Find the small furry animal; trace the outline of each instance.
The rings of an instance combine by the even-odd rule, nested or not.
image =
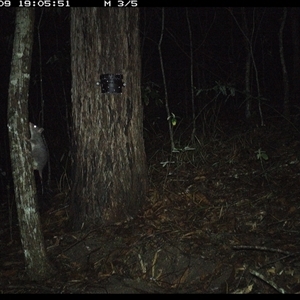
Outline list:
[[[31,136],[29,141],[31,144],[31,152],[33,160],[33,168],[39,172],[39,175],[42,183],[42,173],[43,169],[47,163],[48,159],[48,149],[45,143],[45,141],[41,133],[45,130],[44,129],[37,126],[30,122],[29,123],[29,127]]]

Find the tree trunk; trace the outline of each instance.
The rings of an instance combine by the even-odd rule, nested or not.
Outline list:
[[[25,140],[29,133],[28,118],[28,95],[30,74],[33,37],[34,13],[34,9],[30,8],[18,8],[16,11],[16,25],[14,39],[11,69],[8,100],[8,125],[12,168],[16,203],[22,244],[25,257],[26,270],[31,280],[42,280],[48,277],[52,273],[52,269],[49,264],[46,255],[37,206],[37,198],[32,159],[30,155],[30,143]]]
[[[283,45],[284,45],[283,40],[283,32],[286,20],[287,14],[287,9],[285,6],[283,9],[283,15],[281,24],[278,36],[279,38],[279,47],[280,59],[282,68],[283,76],[284,96],[283,102],[284,101],[283,107],[284,109],[284,115],[285,117],[289,122],[290,118],[290,109],[289,88],[289,82],[287,70],[285,61]]]
[[[249,29],[245,7],[242,7],[241,9],[243,20],[242,25],[244,37],[245,48],[247,53],[246,52],[245,73],[245,82],[246,104],[245,115],[248,120],[250,118],[252,114],[251,109],[251,86],[250,82],[251,72],[251,47],[249,37]]]
[[[300,79],[300,48],[299,27],[299,14],[300,12],[299,7],[295,7],[291,8],[292,27],[292,31],[293,63],[293,71],[292,78],[293,88],[292,95],[294,104],[298,104],[298,102],[300,91],[299,83]]]
[[[81,227],[89,228],[102,224],[123,221],[131,217],[135,216],[145,197],[147,181],[147,175],[142,122],[143,118],[140,89],[141,67],[140,60],[139,27],[139,10],[135,8],[71,8],[71,50],[73,134],[73,146],[74,152],[72,200],[74,223],[75,228]],[[100,78],[100,74],[122,74],[126,85],[121,94],[101,93],[101,88],[95,84]]]
[[[249,119],[251,116],[251,87],[250,82],[251,64],[251,55],[249,49],[247,55],[246,53],[247,59],[246,57],[245,74],[245,84],[246,102],[246,106],[245,113],[246,119]]]

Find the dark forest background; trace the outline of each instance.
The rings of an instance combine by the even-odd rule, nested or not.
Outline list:
[[[162,8],[140,8],[141,17],[140,22],[142,73],[142,93],[144,104],[144,121],[146,150],[153,136],[165,134],[167,140],[169,135],[165,102],[165,87],[167,92],[170,111],[176,118],[178,131],[190,128],[193,120],[191,100],[194,94],[194,105],[196,120],[196,129],[199,134],[205,134],[202,127],[228,124],[232,127],[238,127],[245,122],[257,127],[260,123],[259,110],[260,104],[264,119],[283,114],[284,104],[284,92],[283,70],[280,58],[280,50],[279,33],[284,14],[284,8],[206,8],[202,7],[188,8],[164,8],[164,27],[161,48],[166,86],[164,86],[158,46],[162,31]],[[70,61],[70,10],[61,8],[36,9],[35,33],[29,101],[29,120],[45,128],[45,134],[51,154],[51,161],[54,170],[61,172],[69,149],[69,143],[72,132],[70,125],[71,84]],[[6,127],[7,97],[14,30],[15,8],[1,8],[0,13],[0,66],[1,74],[0,89],[1,167],[2,175],[10,173],[7,132]],[[291,110],[291,119],[287,120],[297,126],[297,117],[299,113],[299,8],[287,8],[287,15],[283,30],[283,51],[287,70],[289,89],[289,103]],[[245,37],[250,41],[252,49],[250,72],[250,90],[247,95],[245,88],[245,78],[248,49]],[[251,100],[251,118],[245,118],[246,99],[250,92]],[[193,70],[193,92],[191,88],[191,40],[192,36]],[[213,112],[214,123],[206,124],[208,116],[206,112]],[[259,94],[256,86],[259,79]],[[96,83],[100,78],[94,78]]]

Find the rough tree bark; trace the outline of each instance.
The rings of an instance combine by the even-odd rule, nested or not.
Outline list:
[[[74,164],[73,173],[72,202],[74,222],[74,226],[89,228],[102,224],[123,221],[136,214],[145,197],[147,181],[147,175],[142,123],[143,118],[140,91],[140,83],[141,73],[139,34],[138,28],[139,12],[138,8],[71,8],[71,49],[73,136]],[[95,84],[100,78],[100,74],[117,74],[122,73],[126,84],[122,94],[111,94],[101,93],[101,88]]]
[[[30,152],[30,145],[25,138],[29,138],[28,113],[28,97],[33,39],[34,9],[30,8],[17,8],[16,13],[16,21],[10,77],[8,97],[8,126],[10,146],[10,150],[16,203],[22,244],[25,258],[26,271],[31,280],[43,280],[51,275],[53,271],[47,259],[37,206],[37,197],[32,160]]]

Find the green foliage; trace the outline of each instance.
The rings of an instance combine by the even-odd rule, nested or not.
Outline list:
[[[259,148],[256,152],[255,150],[256,156],[256,158],[261,161],[264,160],[265,160],[265,161],[269,159],[269,158],[265,151],[261,150],[261,148]]]
[[[221,82],[217,81],[216,80],[216,85],[211,88],[205,89],[199,89],[195,88],[196,92],[196,96],[198,96],[200,93],[205,92],[215,91],[217,93],[221,93],[225,96],[230,96],[234,97],[236,92],[236,90],[233,86],[226,84],[221,84]]]
[[[264,161],[265,161],[269,159],[269,158],[265,151],[261,150],[261,148],[259,148],[256,152],[255,150],[256,156],[256,157],[260,162],[263,172],[263,176],[264,176],[267,181],[268,179],[268,175],[264,168],[263,160]]]
[[[172,126],[176,126],[177,122],[177,118],[174,113],[170,113],[172,114],[166,119],[171,122]]]
[[[147,81],[141,88],[141,94],[142,100],[145,106],[147,106],[152,102],[154,102],[155,105],[160,107],[161,106],[163,105],[163,102],[160,96],[160,90],[159,92],[160,87],[159,85],[151,81]]]

